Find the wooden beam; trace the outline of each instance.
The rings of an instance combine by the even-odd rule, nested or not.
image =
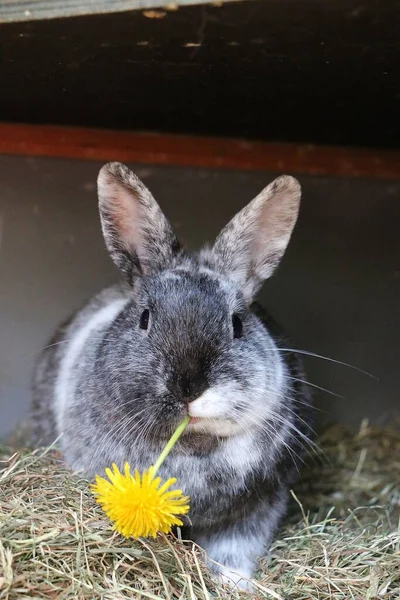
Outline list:
[[[322,175],[390,179],[400,179],[400,152],[306,145],[271,143],[222,138],[193,137],[161,134],[79,128],[59,126],[0,123],[0,154],[51,157],[105,162],[114,160],[132,163],[141,163],[187,167],[236,169],[241,170],[259,170],[293,174]]]
[[[198,0],[62,0],[7,0],[0,3],[0,23],[29,21],[80,16],[87,15],[106,14],[136,10],[143,13],[145,17],[154,19],[163,18],[167,12],[178,10],[182,6],[205,4],[220,6],[225,3],[239,0],[220,0],[216,1]]]

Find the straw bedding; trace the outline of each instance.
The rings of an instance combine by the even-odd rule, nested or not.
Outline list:
[[[126,540],[112,532],[100,509],[96,507],[86,481],[70,473],[54,450],[37,451],[0,448],[0,599],[87,599],[122,600],[128,598],[197,600],[246,597],[291,600],[400,599],[400,434],[398,430],[375,429],[364,423],[356,435],[339,426],[330,427],[320,438],[321,455],[312,457],[304,469],[302,480],[294,490],[290,513],[273,546],[269,557],[262,559],[253,590],[250,594],[217,586],[204,567],[201,549],[178,541],[171,536],[161,536],[156,540]]]

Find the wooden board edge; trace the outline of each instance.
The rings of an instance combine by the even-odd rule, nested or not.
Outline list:
[[[57,0],[14,0],[9,0],[5,3],[0,3],[0,23],[7,23],[75,17],[133,11],[142,12],[145,17],[157,19],[164,18],[168,13],[194,5],[210,5],[218,8],[227,3],[241,1],[239,0],[133,0],[65,0],[61,2]]]
[[[0,123],[0,154],[10,155],[63,158],[104,162],[114,161],[187,167],[233,169],[238,170],[256,170],[294,174],[358,177],[388,179],[400,179],[400,152],[377,149],[364,149],[276,143],[220,138],[216,138],[82,128],[61,126]]]

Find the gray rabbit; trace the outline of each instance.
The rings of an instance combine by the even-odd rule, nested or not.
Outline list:
[[[185,414],[191,415],[193,420],[159,471],[162,478],[176,476],[183,491],[191,497],[192,538],[206,550],[212,568],[225,580],[245,588],[256,567],[258,557],[266,553],[286,508],[290,488],[296,476],[310,433],[311,401],[297,355],[287,351],[283,336],[271,318],[253,301],[264,281],[271,276],[284,254],[298,215],[301,192],[299,183],[293,177],[281,176],[268,186],[227,224],[213,245],[191,255],[182,248],[171,226],[147,188],[128,168],[116,162],[103,166],[98,177],[99,208],[103,233],[109,253],[124,276],[125,283],[105,289],[60,327],[40,358],[34,379],[33,426],[36,443],[50,443],[59,435],[62,453],[70,466],[91,478],[115,461],[122,469],[125,460],[140,470],[150,467]]]

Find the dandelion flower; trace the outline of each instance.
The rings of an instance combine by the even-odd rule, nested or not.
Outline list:
[[[125,462],[124,473],[120,472],[117,465],[113,464],[111,469],[104,469],[109,480],[96,475],[96,483],[91,486],[97,500],[113,524],[113,528],[126,537],[155,537],[158,532],[168,533],[174,525],[182,526],[182,522],[178,515],[185,515],[189,510],[189,497],[183,495],[182,490],[169,490],[177,482],[176,478],[169,478],[164,484],[156,474],[159,468],[190,421],[188,416],[179,426],[157,460],[155,464],[141,475],[136,468],[133,476],[130,471],[130,465]]]

